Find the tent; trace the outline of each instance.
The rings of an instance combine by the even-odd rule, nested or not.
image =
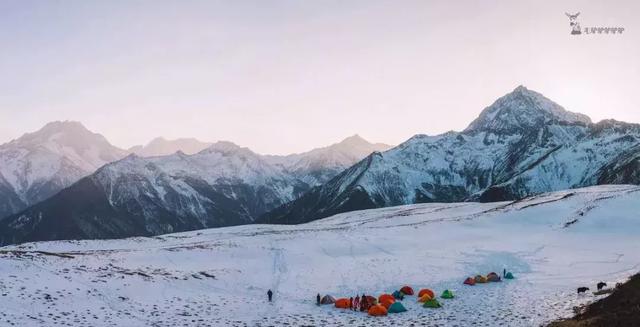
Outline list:
[[[392,294],[395,299],[398,300],[402,300],[404,299],[404,295],[406,295],[401,291],[394,291]]]
[[[390,300],[392,303],[395,302],[395,299],[393,295],[389,294],[383,294],[379,296],[378,301],[380,303],[381,303],[385,300]]]
[[[335,306],[336,308],[349,309],[351,304],[350,301],[350,299],[345,298],[341,298],[335,301]]]
[[[388,298],[384,298],[380,303],[380,305],[384,306],[387,309],[396,301]]]
[[[395,302],[388,308],[388,312],[391,313],[398,313],[405,312],[408,310],[399,302]]]
[[[472,286],[476,284],[476,280],[474,278],[470,277],[468,277],[468,278],[464,280],[463,284],[469,285]]]
[[[501,280],[500,276],[495,273],[496,272],[492,272],[488,274],[486,279],[490,282],[500,282]]]
[[[432,299],[433,298],[430,294],[426,293],[423,296],[418,299],[418,302],[424,303],[425,302]]]
[[[447,289],[446,291],[445,289],[441,295],[441,298],[447,299],[451,299],[454,298],[453,292]]]
[[[377,299],[375,297],[368,295],[366,295],[367,302],[371,304],[372,305],[378,304],[377,303]]]
[[[512,273],[511,272],[507,272],[504,278],[507,279],[514,279],[514,277]]]
[[[326,295],[321,299],[320,303],[324,305],[328,304],[332,304],[336,302],[335,298],[330,295]]]
[[[440,308],[441,306],[441,304],[435,299],[431,299],[423,304],[423,307],[428,308]]]
[[[435,297],[435,293],[432,290],[428,289],[421,289],[418,294],[419,299],[421,297],[425,294],[429,294],[431,298],[433,298]]]
[[[403,293],[407,295],[414,295],[414,290],[409,286],[404,286],[399,290]]]
[[[372,316],[383,316],[387,315],[387,310],[384,306],[380,305],[374,305],[376,306],[372,306],[368,311],[368,314]]]
[[[476,277],[475,275],[475,279],[476,283],[487,283],[487,279],[486,277],[481,275],[477,275]]]

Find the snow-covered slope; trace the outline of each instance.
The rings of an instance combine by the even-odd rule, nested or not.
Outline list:
[[[555,319],[573,315],[573,307],[598,298],[591,293],[576,295],[576,286],[594,287],[597,282],[604,281],[611,285],[638,271],[640,264],[640,215],[640,186],[599,186],[541,195],[514,202],[421,204],[352,212],[297,226],[251,225],[205,230],[154,237],[104,241],[68,241],[33,243],[0,248],[0,302],[3,308],[2,323],[24,326],[72,325],[77,326],[286,326],[402,326],[426,324],[436,326],[538,326]],[[457,296],[451,300],[442,300],[442,309],[423,309],[412,296],[403,301],[409,312],[376,318],[361,313],[314,305],[316,292],[345,298],[363,293],[377,295],[394,291],[406,284],[417,288],[430,288],[438,293],[450,288]],[[465,276],[502,271],[503,267],[516,275],[514,280],[471,286],[461,285]],[[266,303],[267,289],[275,291],[274,303]]]
[[[640,184],[640,125],[609,121],[592,124],[586,116],[569,112],[537,93],[520,86],[491,105],[463,132],[450,132],[436,136],[417,135],[400,145],[386,152],[373,154],[321,186],[313,189],[299,199],[275,210],[264,216],[261,221],[276,223],[295,223],[304,222],[351,210],[427,202],[449,202],[479,199],[483,201],[514,199],[537,193],[608,183]]]
[[[19,211],[54,194],[85,176],[93,172],[104,164],[120,159],[125,156],[126,152],[111,145],[102,135],[91,132],[77,122],[64,121],[49,123],[37,132],[28,133],[17,139],[0,146],[0,218]]]
[[[210,146],[212,143],[200,141],[194,138],[182,138],[171,140],[164,139],[163,137],[158,137],[149,142],[147,145],[140,145],[129,148],[129,152],[134,153],[139,156],[146,157],[170,155],[180,151],[186,154],[194,154],[203,150]]]

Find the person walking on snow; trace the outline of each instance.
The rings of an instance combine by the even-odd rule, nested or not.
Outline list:
[[[272,302],[272,300],[273,292],[269,289],[267,293],[268,297],[268,301],[271,302]]]
[[[354,298],[352,297],[350,297],[349,302],[349,309],[352,310],[353,310]]]
[[[358,311],[360,306],[360,297],[361,296],[357,295],[354,300],[354,309],[352,310],[357,311]]]
[[[321,297],[319,293],[318,293],[316,297],[317,306],[318,305],[322,304],[321,303]]]

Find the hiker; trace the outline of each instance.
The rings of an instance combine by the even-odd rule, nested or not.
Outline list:
[[[368,305],[368,301],[364,293],[363,294],[361,298],[360,305],[360,311],[363,312],[365,311]]]
[[[272,300],[273,292],[269,289],[267,293],[268,297],[268,301],[271,302],[272,302]]]
[[[321,297],[319,293],[318,293],[316,297],[317,306],[318,305],[322,304],[321,303]]]
[[[507,277],[506,276],[506,268],[504,268],[503,271],[503,278]]]
[[[357,295],[354,300],[354,311],[358,311],[360,306],[360,299],[359,295]]]
[[[352,310],[353,310],[354,298],[352,297],[350,297],[349,302],[349,309]]]

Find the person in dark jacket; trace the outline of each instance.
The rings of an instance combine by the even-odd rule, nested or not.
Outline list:
[[[269,289],[267,293],[268,297],[268,301],[271,302],[272,302],[272,300],[273,292]]]
[[[349,302],[349,309],[352,310],[353,310],[354,298],[352,297],[350,297]]]
[[[354,300],[354,309],[352,310],[357,311],[360,309],[360,297],[361,296],[357,295]]]
[[[364,293],[361,298],[360,305],[360,311],[364,312],[364,311],[368,309],[368,301]]]
[[[318,305],[322,304],[321,303],[321,297],[319,293],[318,293],[316,297],[317,306]]]

